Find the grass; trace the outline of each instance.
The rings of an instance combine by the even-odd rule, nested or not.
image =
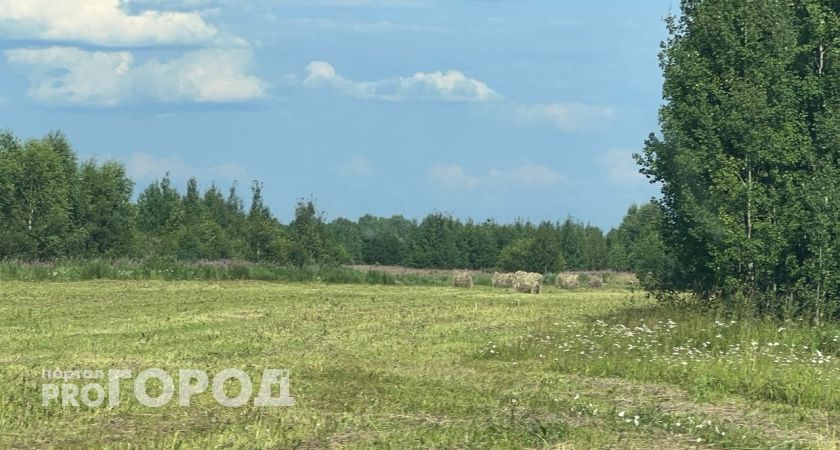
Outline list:
[[[840,410],[840,365],[836,359],[840,352],[840,327],[835,324],[818,327],[809,326],[800,321],[779,322],[770,320],[711,318],[693,312],[644,307],[625,309],[616,314],[594,320],[544,323],[533,331],[500,348],[493,344],[481,353],[487,358],[518,359],[544,358],[557,371],[606,377],[615,376],[644,381],[662,381],[684,387],[697,395],[734,394],[752,399],[776,402],[792,406]]]
[[[655,309],[637,294],[625,290],[563,291],[548,288],[543,295],[531,296],[482,287],[461,290],[448,287],[272,283],[250,281],[186,282],[149,280],[60,283],[3,282],[0,286],[0,448],[385,448],[837,448],[838,399],[835,327],[810,328],[801,324],[717,319]],[[154,366],[174,373],[185,367],[215,372],[228,367],[240,368],[253,375],[265,368],[291,368],[291,393],[297,403],[292,408],[221,408],[208,393],[193,397],[193,405],[184,409],[173,402],[161,409],[146,408],[131,399],[126,384],[118,409],[40,406],[41,370],[130,368],[135,373]]]

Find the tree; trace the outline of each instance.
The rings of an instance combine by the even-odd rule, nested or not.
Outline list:
[[[532,264],[531,253],[535,242],[533,238],[520,238],[511,242],[501,250],[498,262],[499,268],[505,271],[510,272],[522,270],[532,271]]]
[[[456,235],[458,231],[456,227],[456,222],[452,217],[439,213],[429,215],[419,224],[416,239],[413,243],[411,254],[411,261],[414,266],[421,267],[450,268],[463,267],[465,262],[460,253],[458,248]]]
[[[543,222],[537,228],[531,246],[529,258],[529,262],[527,266],[530,271],[541,273],[555,272],[565,269],[565,264],[560,243],[559,234],[551,222]]]
[[[280,254],[283,247],[281,243],[283,239],[279,225],[272,215],[270,209],[265,205],[262,195],[262,183],[255,181],[251,185],[252,197],[251,204],[247,219],[247,240],[253,260],[272,260],[277,261],[285,258]]]
[[[668,264],[664,246],[660,236],[659,229],[662,219],[662,212],[658,203],[651,202],[641,206],[632,205],[618,228],[611,231],[607,237],[609,261],[609,267],[614,269],[631,271],[637,274],[640,278],[644,279],[650,274],[662,273]]]
[[[362,239],[358,224],[350,220],[343,218],[339,218],[327,225],[328,245],[331,255],[331,259],[337,262],[345,264],[359,264],[363,262],[362,249]]]
[[[584,252],[584,241],[585,239],[583,227],[570,218],[567,218],[559,228],[559,239],[562,252],[563,258],[568,268],[577,270],[586,269],[586,264]]]
[[[838,113],[840,66],[837,62],[840,31],[837,2],[815,0],[748,2],[737,0],[685,0],[681,17],[668,19],[669,37],[662,54],[665,104],[660,112],[662,136],[651,135],[639,160],[646,175],[662,185],[661,238],[670,263],[651,282],[664,299],[669,291],[690,290],[700,299],[721,299],[729,305],[741,298],[758,314],[780,314],[783,303],[794,303],[817,319],[827,313],[825,306],[836,294],[828,294],[824,287],[835,282],[827,279],[824,255],[833,251],[839,229],[830,223],[840,209],[837,184]]]
[[[136,208],[136,225],[138,230],[143,236],[141,253],[163,255],[173,255],[177,248],[178,233],[183,217],[183,211],[181,197],[177,190],[172,186],[168,173],[161,180],[152,182],[139,196]]]
[[[1,132],[0,137],[0,221],[5,225],[0,228],[0,257],[6,258],[11,257],[21,257],[26,247],[27,238],[21,215],[23,210],[20,200],[17,196],[17,186],[22,177],[22,144],[14,135],[8,132]]]
[[[99,166],[93,159],[80,164],[78,178],[78,185],[75,190],[74,204],[75,234],[79,243],[78,253],[85,256],[127,256],[133,252],[135,241],[133,221],[134,217],[134,210],[131,200],[133,182],[128,178],[124,165],[114,161],[108,161]]]
[[[497,260],[499,255],[499,251],[493,231],[493,227],[498,226],[492,221],[487,221],[479,225],[468,223],[464,230],[465,237],[468,244],[464,251],[466,255],[467,262],[467,266],[472,269],[492,268],[496,266]]]
[[[295,253],[292,261],[299,265],[323,263],[327,262],[325,227],[323,217],[316,209],[314,201],[310,199],[309,201],[300,200],[295,209],[295,217],[290,226]]]
[[[14,189],[13,199],[14,203],[8,224],[12,228],[15,239],[16,253],[27,258],[51,258],[63,256],[67,249],[66,245],[72,229],[72,219],[70,205],[70,199],[73,188],[73,178],[69,178],[66,155],[54,147],[49,140],[30,140],[24,144],[20,151],[14,151],[8,156],[13,160],[10,165],[16,172],[12,174]]]

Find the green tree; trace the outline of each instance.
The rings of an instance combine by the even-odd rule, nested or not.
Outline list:
[[[537,228],[533,238],[529,254],[527,268],[531,271],[540,273],[544,273],[560,271],[565,268],[565,264],[559,234],[552,223],[548,222],[543,222]]]
[[[587,269],[586,257],[584,248],[585,242],[585,235],[583,226],[568,217],[559,228],[559,239],[562,250],[563,258],[568,268],[578,270]]]
[[[662,242],[671,262],[650,284],[663,294],[675,290],[690,290],[702,299],[743,300],[758,313],[774,314],[793,302],[819,320],[836,294],[826,295],[827,278],[820,274],[826,260],[820,256],[830,252],[838,232],[836,225],[828,225],[838,212],[836,168],[839,118],[837,112],[840,71],[836,51],[839,35],[837,2],[815,0],[748,2],[737,0],[685,0],[681,17],[668,19],[669,37],[662,54],[665,104],[660,112],[662,137],[651,135],[639,160],[649,178],[662,184]]]
[[[362,247],[363,246],[361,234],[358,224],[350,220],[343,218],[338,218],[327,225],[328,247],[330,249],[331,257],[334,261],[345,264],[359,264],[363,262]]]
[[[76,226],[75,233],[80,244],[78,251],[82,256],[127,256],[133,252],[135,243],[134,222],[134,210],[131,199],[134,184],[128,177],[123,165],[114,161],[107,161],[99,166],[93,159],[80,164],[78,180],[73,201]]]
[[[8,224],[16,238],[16,253],[25,258],[51,258],[64,256],[67,249],[66,245],[72,229],[72,220],[70,199],[73,191],[74,179],[69,174],[68,162],[65,154],[54,147],[50,140],[28,140],[19,151],[12,152],[9,157],[16,160],[9,165],[18,171],[13,173],[14,201]]]
[[[511,242],[501,250],[498,261],[499,268],[504,271],[510,272],[522,270],[530,271],[532,262],[531,253],[535,242],[533,238],[520,238]]]
[[[271,260],[276,261],[285,259],[285,255],[282,254],[285,247],[282,232],[280,227],[270,210],[265,204],[262,195],[262,183],[255,181],[251,185],[252,197],[249,213],[246,220],[247,240],[250,250],[251,258],[257,260]]]
[[[174,255],[177,248],[178,233],[183,219],[183,207],[181,197],[177,190],[172,186],[170,177],[167,173],[161,180],[153,182],[139,195],[136,208],[136,227],[144,235],[143,242],[144,248],[142,252],[146,254],[169,255]]]
[[[294,253],[292,259],[298,265],[318,264],[327,262],[326,235],[323,216],[316,209],[314,202],[311,198],[307,201],[301,200],[297,203],[295,210],[295,217],[290,226]]]
[[[22,177],[22,144],[11,132],[1,132],[0,137],[0,221],[5,225],[0,228],[0,257],[4,258],[15,257],[22,257],[27,245],[26,227],[23,226],[23,208],[17,195],[18,191],[18,184]]]
[[[413,265],[419,267],[442,268],[452,268],[463,267],[465,262],[460,253],[457,242],[457,229],[456,222],[452,217],[439,213],[427,215],[418,226],[416,238],[413,242],[410,259]]]

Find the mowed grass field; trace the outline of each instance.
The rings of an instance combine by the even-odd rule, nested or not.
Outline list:
[[[837,360],[839,330],[832,325],[813,329],[797,322],[741,321],[655,309],[642,295],[627,290],[565,291],[551,289],[535,297],[482,287],[467,289],[432,287],[186,282],[103,281],[72,283],[0,283],[0,448],[621,448],[837,448],[837,426],[840,422],[840,378]],[[131,380],[123,382],[122,404],[116,408],[41,406],[42,369],[131,369],[135,375],[148,368],[162,368],[175,376],[179,369],[202,369],[211,375],[225,368],[240,368],[254,377],[255,391],[263,368],[291,369],[291,394],[297,403],[290,408],[221,407],[209,392],[192,397],[191,407],[179,407],[176,400],[159,409],[142,406],[130,395]]]

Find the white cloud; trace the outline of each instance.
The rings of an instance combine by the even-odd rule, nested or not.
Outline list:
[[[117,0],[0,0],[0,35],[11,38],[59,41],[78,41],[105,46],[160,45],[209,43],[221,37],[218,29],[206,22],[199,13],[146,10],[136,14],[130,14],[125,11],[123,1]]]
[[[130,82],[128,74],[134,58],[130,52],[87,52],[73,48],[52,47],[39,50],[24,49],[8,50],[5,55],[10,65],[31,67],[29,96],[40,101],[48,103],[93,104],[110,106],[119,103],[125,95]]]
[[[356,156],[347,161],[344,162],[336,168],[336,173],[341,176],[352,178],[362,178],[370,176],[374,173],[371,162],[366,157]]]
[[[247,171],[241,166],[231,163],[201,167],[188,164],[178,157],[160,157],[144,152],[134,152],[127,163],[127,172],[130,177],[137,180],[149,180],[159,178],[168,173],[174,177],[183,178],[194,176],[201,179],[234,181],[244,179],[247,175]]]
[[[606,171],[607,176],[611,182],[618,184],[626,184],[624,185],[647,183],[647,178],[643,175],[639,173],[639,167],[634,161],[632,156],[633,152],[629,150],[613,149],[608,151],[601,157],[600,161],[603,165]]]
[[[240,49],[207,49],[187,53],[178,59],[167,61],[152,60],[139,67],[136,72],[140,85],[148,88],[152,97],[165,101],[226,102],[241,102],[260,98],[264,95],[267,85],[261,80],[247,73],[247,69],[251,62],[252,56],[250,50]]]
[[[22,49],[6,50],[5,55],[11,65],[29,69],[29,96],[40,102],[55,104],[113,106],[127,102],[149,99],[165,102],[240,102],[261,98],[264,94],[267,84],[246,72],[251,60],[251,52],[246,49],[207,49],[191,51],[177,58],[165,61],[154,59],[138,64],[131,52],[86,51],[68,47],[51,47],[44,49]]]
[[[450,102],[485,102],[497,98],[497,94],[482,81],[466,77],[463,73],[456,71],[423,73],[419,72],[409,77],[400,77],[371,81],[359,81],[349,80],[339,75],[331,64],[321,61],[314,61],[307,66],[307,75],[302,85],[310,88],[327,87],[335,89],[347,96],[364,99],[374,99],[394,102],[407,101],[440,100]]]
[[[447,163],[436,163],[428,170],[427,177],[432,184],[442,188],[456,190],[472,190],[477,188],[488,189],[510,189],[541,190],[550,189],[560,184],[567,179],[564,175],[544,165],[530,163],[526,163],[507,169],[492,169],[485,175],[474,175],[469,173],[459,165]]]
[[[578,103],[555,103],[541,105],[521,106],[517,108],[516,115],[519,122],[525,124],[552,125],[564,131],[585,131],[604,128],[605,123],[612,119],[615,115],[614,109],[609,106],[595,106]]]

